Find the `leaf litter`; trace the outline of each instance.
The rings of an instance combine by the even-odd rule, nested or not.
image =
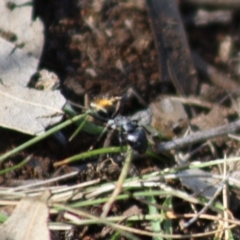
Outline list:
[[[32,6],[20,6],[26,1],[16,1],[11,3],[22,7],[17,7],[12,10],[6,8],[8,1],[0,1],[0,26],[1,32],[9,32],[15,35],[17,41],[12,41],[6,40],[0,36],[0,77],[1,81],[0,88],[0,99],[1,105],[0,126],[8,128],[32,135],[38,135],[44,133],[46,128],[55,124],[61,121],[63,113],[61,110],[65,103],[65,99],[58,89],[50,92],[42,91],[27,87],[33,75],[38,71],[39,59],[44,44],[43,29],[43,25],[39,19],[33,22],[31,19],[32,11]],[[23,48],[19,49],[18,46],[20,43],[24,43]]]
[[[106,5],[104,1],[93,1],[94,4],[98,3],[96,12],[89,11],[90,5],[84,1],[80,1],[79,5],[81,9],[80,16],[85,23],[78,24],[83,27],[80,27],[81,31],[76,34],[72,37],[72,41],[69,47],[77,51],[75,57],[69,59],[64,57],[63,51],[59,49],[56,50],[58,58],[59,61],[63,61],[64,64],[57,64],[60,62],[56,62],[52,61],[49,65],[49,69],[52,69],[53,62],[55,63],[56,70],[58,67],[60,73],[62,70],[62,66],[66,66],[67,72],[69,76],[65,81],[63,85],[70,88],[71,92],[69,89],[65,89],[65,93],[68,93],[68,96],[71,96],[75,89],[77,93],[81,94],[90,91],[100,88],[97,92],[105,93],[109,91],[114,91],[122,94],[124,85],[125,88],[127,82],[128,83],[136,84],[146,96],[150,96],[151,101],[156,98],[156,93],[161,94],[162,89],[169,90],[167,84],[159,81],[158,76],[156,73],[156,68],[153,68],[150,63],[150,59],[155,59],[156,54],[152,48],[153,42],[148,30],[148,33],[146,43],[138,43],[138,41],[131,45],[131,39],[134,35],[134,31],[138,29],[139,25],[134,25],[143,18],[146,23],[146,15],[144,15],[145,8],[138,9],[132,1],[133,6],[129,5],[125,2],[118,4],[112,2]],[[201,98],[210,108],[203,107],[202,109],[198,107],[193,107],[189,108],[184,105],[184,109],[188,111],[182,111],[183,105],[179,104],[180,107],[179,112],[183,112],[175,121],[174,118],[166,118],[166,122],[162,121],[164,126],[179,126],[181,131],[181,120],[186,120],[186,113],[189,119],[183,123],[190,123],[190,128],[193,132],[189,131],[186,132],[186,125],[184,125],[184,130],[186,134],[192,133],[188,136],[193,138],[186,144],[178,147],[174,146],[171,153],[165,157],[163,162],[152,162],[149,156],[142,157],[144,161],[139,161],[133,164],[141,169],[141,167],[146,171],[150,171],[149,176],[146,173],[140,174],[143,181],[139,179],[131,184],[122,186],[129,192],[129,189],[137,189],[138,186],[150,187],[155,190],[159,189],[167,191],[163,194],[167,194],[173,196],[174,201],[174,210],[170,208],[165,211],[172,213],[167,216],[172,216],[176,213],[182,212],[184,210],[191,212],[197,211],[201,212],[198,207],[205,203],[201,202],[196,196],[200,195],[213,199],[214,192],[216,192],[218,185],[214,185],[216,181],[210,181],[208,182],[204,180],[203,176],[210,179],[211,172],[209,170],[193,171],[178,171],[178,168],[184,168],[184,166],[177,166],[175,171],[175,164],[177,161],[178,156],[183,156],[183,159],[187,159],[185,163],[188,163],[190,168],[196,166],[190,162],[193,160],[201,160],[202,164],[211,163],[210,159],[215,159],[215,165],[224,163],[224,159],[221,159],[224,153],[231,154],[234,156],[238,156],[236,150],[238,143],[233,141],[226,137],[224,141],[220,141],[218,144],[214,141],[199,146],[198,142],[204,142],[210,138],[211,136],[206,134],[215,129],[220,132],[225,129],[216,128],[218,122],[220,127],[225,126],[230,128],[224,131],[223,136],[230,132],[232,133],[231,129],[237,129],[238,125],[233,128],[231,120],[236,118],[235,114],[229,115],[224,115],[222,112],[222,104],[226,109],[231,107],[230,101],[222,102],[222,98],[227,96],[226,95],[225,89],[219,89],[230,81],[224,81],[224,83],[215,83],[220,78],[216,77],[210,79],[213,83],[209,83],[206,78],[199,78],[208,86],[212,87],[212,84],[218,86],[214,93],[219,91],[219,95],[208,93],[211,98]],[[87,202],[81,201],[84,197],[93,196],[98,200],[97,196],[101,197],[110,195],[109,189],[114,190],[115,185],[111,183],[101,186],[103,187],[96,186],[95,194],[92,187],[92,192],[89,196],[89,189],[84,189],[75,183],[76,180],[87,184],[86,180],[87,178],[101,176],[96,179],[100,182],[105,180],[107,170],[102,174],[96,171],[97,168],[93,163],[84,176],[84,170],[88,166],[80,164],[82,166],[75,166],[79,171],[80,176],[72,182],[70,180],[66,186],[62,186],[62,195],[60,194],[61,189],[56,190],[52,186],[52,192],[56,193],[55,198],[56,200],[58,196],[57,191],[59,191],[59,197],[62,196],[62,199],[71,201],[73,196],[79,196],[79,206],[89,206]],[[77,225],[88,225],[81,217],[87,215],[76,213],[81,208],[77,206],[77,210],[71,214],[69,213],[71,209],[68,210],[63,217],[68,220]],[[194,234],[195,232],[191,228],[182,230],[179,225],[179,221],[186,221],[186,214],[183,216],[170,219],[175,223],[174,232],[186,237],[186,233]],[[78,228],[81,233],[81,236],[90,237],[88,236],[99,238],[102,231],[94,229],[89,226],[84,229]],[[209,220],[203,218],[206,217],[210,217],[203,214],[196,222],[197,223],[193,226],[202,233],[208,229],[203,226],[208,226]],[[107,45],[110,41],[113,46],[112,40],[116,31],[119,37],[122,42],[120,43],[121,49],[119,50],[110,52],[110,46],[108,49]],[[217,60],[211,57],[216,55],[210,51],[205,51],[208,53],[204,56],[207,60],[210,56],[211,68],[206,68],[212,70],[207,73],[214,73],[218,77],[222,73],[212,69],[212,66],[218,65]],[[63,19],[61,22],[61,27],[63,26],[67,28],[73,26],[74,31],[66,31],[69,33],[76,33],[77,29],[75,23],[72,19]],[[119,215],[126,210],[125,205],[118,202],[113,204],[112,214]],[[83,153],[85,150],[84,145],[87,138],[86,135],[81,135],[82,137],[76,146],[74,154],[79,153],[79,148]],[[56,33],[56,37],[55,41],[49,41],[50,50],[60,39],[63,35],[60,28],[56,28],[56,32],[52,31],[50,35]],[[174,82],[174,87],[178,88],[181,84],[174,74],[173,67],[171,66],[174,62],[170,62],[170,68],[164,68],[171,71],[170,77],[173,78],[169,80]],[[144,203],[145,199],[141,191],[137,197],[138,192],[132,191],[130,197],[134,196],[136,202],[140,202]],[[185,179],[188,178],[189,182],[182,181],[181,187],[179,189],[177,184],[172,182],[168,182],[167,179],[184,179],[183,174],[185,174]],[[100,215],[102,206],[105,202],[98,203],[97,205],[92,206],[95,214]],[[162,200],[166,195],[161,196],[159,191],[156,196],[158,207],[162,208]],[[194,143],[194,135],[199,133],[204,133],[206,137]],[[195,121],[195,127],[206,131],[204,132],[194,132],[195,131],[191,123],[194,123],[193,119],[197,119],[199,116],[200,121]],[[127,20],[123,17],[125,21],[125,25],[120,23],[119,19],[121,19],[118,14],[120,12],[122,16],[129,16]],[[147,226],[139,222],[136,226],[139,234],[141,229],[145,228]],[[190,32],[190,41],[194,42],[194,37],[197,36],[198,32],[194,33]],[[139,56],[142,61],[136,70],[133,65],[137,66],[137,61],[135,61]],[[200,36],[206,36],[207,40],[212,38],[208,36],[206,28]],[[202,37],[197,39],[200,41],[200,45],[204,50],[204,40]],[[72,192],[70,188],[75,188],[73,187],[80,188],[78,194]],[[226,89],[235,90],[237,85],[233,83],[230,87],[226,87]],[[71,168],[65,167],[59,170],[61,174],[68,169],[70,172]],[[106,15],[99,18],[102,12],[104,13],[105,11],[109,13],[110,20]],[[139,28],[142,30],[138,32],[137,39],[141,39],[142,33],[144,29]],[[28,194],[35,191],[41,191],[40,188],[29,190]],[[231,162],[239,161],[239,158],[229,159],[227,160]],[[56,156],[56,151],[54,156],[58,161],[65,157]],[[223,179],[222,174],[218,172],[219,182]],[[172,95],[171,91],[163,91],[167,98],[169,93]],[[179,139],[172,138],[172,144],[177,143]],[[158,147],[164,146],[165,143],[157,142]],[[129,199],[125,202],[129,203],[129,209],[133,203]],[[158,172],[153,171],[153,166],[158,166]],[[195,203],[194,209],[188,209],[188,202],[192,207]],[[149,52],[154,53],[146,58],[145,54]],[[56,13],[60,6],[56,3],[55,7]],[[175,27],[174,23],[177,21],[170,21],[173,28]],[[211,215],[211,217],[216,217],[215,219],[218,224],[219,220],[216,216]],[[42,65],[46,64],[48,60],[44,59]],[[212,187],[211,191],[201,191]],[[59,16],[62,17],[63,9],[61,9]],[[66,47],[66,45],[59,44],[60,48]],[[125,13],[126,9],[134,14]],[[199,66],[199,70],[203,71],[204,67]],[[155,88],[155,92],[151,92],[151,87]],[[156,115],[156,119],[163,118],[163,117]],[[186,208],[182,209],[183,200]],[[208,41],[208,42],[212,47],[213,41]],[[175,176],[171,175],[172,171],[176,173]],[[156,108],[151,108],[158,114]],[[191,194],[185,191],[185,186]],[[215,29],[212,33],[217,33],[217,29]],[[173,164],[171,157],[176,161]],[[214,213],[215,209],[209,206]],[[114,160],[112,159],[106,159],[110,162]],[[161,183],[166,179],[166,184]],[[135,8],[133,12],[131,12],[131,8]],[[146,75],[145,69],[149,69]],[[185,136],[181,134],[180,134],[184,140]],[[115,156],[111,154],[111,158],[115,158]],[[234,178],[228,178],[233,182]],[[231,218],[225,221],[231,222]],[[148,64],[144,62],[147,58]],[[164,63],[168,61],[163,58]],[[78,63],[82,65],[75,67]],[[231,124],[222,125],[227,122]],[[181,70],[184,76],[184,69]],[[143,20],[141,24],[145,26]],[[200,33],[202,29],[197,29]],[[223,75],[225,79],[228,75]],[[165,114],[160,111],[160,115]],[[169,176],[164,174],[169,172]],[[161,172],[161,176],[158,176],[159,172]],[[134,175],[130,178],[134,180]],[[97,219],[99,223],[102,219]],[[213,233],[212,234],[209,239],[212,239]],[[106,163],[105,168],[109,167]],[[84,209],[88,211],[90,209],[86,208]],[[119,18],[114,19],[117,15]],[[63,8],[68,10],[71,8]],[[55,18],[53,22],[57,22]],[[221,34],[225,34],[224,30]],[[167,42],[169,42],[169,38],[167,38]],[[94,47],[98,47],[98,49],[94,49]],[[133,75],[136,71],[137,75]],[[212,107],[214,104],[218,106]],[[212,165],[208,165],[209,169]],[[240,187],[236,183],[237,188]],[[229,206],[225,206],[226,210]],[[79,214],[77,218],[75,214]],[[56,17],[53,13],[53,18]],[[126,111],[131,112],[131,109]],[[137,17],[133,19],[130,17]],[[100,18],[103,22],[101,24]],[[135,80],[131,82],[134,77]],[[178,53],[174,56],[177,57]],[[173,111],[177,113],[177,110]],[[212,136],[218,132],[215,132]],[[195,195],[191,195],[193,192]],[[78,82],[79,78],[81,81]],[[114,66],[111,65],[112,62]],[[121,170],[121,165],[119,167]],[[237,221],[235,223],[239,224]],[[234,180],[237,182],[237,179]],[[107,233],[111,234],[112,232]],[[120,80],[124,79],[124,81]],[[177,37],[176,42],[177,44]]]
[[[25,240],[29,239],[36,240],[50,240],[50,233],[48,228],[48,224],[49,210],[47,204],[47,202],[50,196],[50,191],[46,191],[41,194],[43,195],[36,198],[27,197],[22,199],[17,205],[10,217],[4,224],[0,226],[0,239],[3,240],[11,239],[18,240]]]

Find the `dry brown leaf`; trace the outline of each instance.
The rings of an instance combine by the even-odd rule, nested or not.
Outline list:
[[[211,110],[208,114],[203,114],[199,115],[193,119],[191,121],[191,125],[196,127],[200,130],[206,130],[220,126],[224,125],[229,122],[228,121],[226,117],[226,111],[224,111],[224,107],[214,105]],[[214,141],[219,145],[219,146],[226,141],[226,137],[219,137],[211,140]]]

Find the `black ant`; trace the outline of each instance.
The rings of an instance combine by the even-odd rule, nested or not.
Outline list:
[[[141,154],[146,152],[148,144],[146,133],[143,127],[138,125],[137,121],[128,118],[124,116],[118,115],[121,107],[122,101],[122,97],[113,97],[109,98],[105,97],[95,98],[90,104],[91,109],[93,110],[94,114],[91,114],[94,118],[107,123],[106,126],[107,129],[117,130],[119,133],[119,140],[121,147],[123,143],[127,143],[134,150]]]

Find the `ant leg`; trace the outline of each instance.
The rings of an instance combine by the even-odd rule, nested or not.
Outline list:
[[[89,110],[89,95],[87,92],[84,96],[84,105],[76,103],[68,99],[67,102],[68,103],[73,106],[86,111],[88,108]]]
[[[99,136],[96,141],[89,149],[89,150],[93,150],[93,149],[96,145],[102,138],[103,136],[107,131],[108,130],[113,130],[110,132],[114,132],[114,130],[113,128],[111,127],[115,124],[114,123],[110,123],[109,125],[108,122],[105,128],[104,128],[102,132]]]
[[[116,105],[116,109],[112,116],[111,117],[111,118],[115,118],[120,112],[122,107],[122,99],[123,101],[122,97],[116,97],[116,101],[117,99],[118,101]]]
[[[67,100],[67,104],[68,103],[71,105],[80,109],[86,110],[86,108],[82,105],[74,102],[70,100]]]
[[[125,98],[129,99],[133,97],[137,99],[139,103],[145,107],[147,107],[148,106],[146,102],[141,96],[136,89],[133,88],[135,87],[132,87],[128,88],[128,89],[124,96]]]
[[[93,150],[97,143],[99,143],[99,142],[102,138],[105,133],[106,133],[108,128],[106,126],[104,129],[97,139],[93,145],[90,145],[92,146],[88,149],[90,150],[88,151]]]
[[[118,139],[119,137],[119,141],[121,154],[123,153],[123,149],[124,137],[122,131],[120,131],[119,134]]]
[[[112,139],[113,133],[114,135],[114,130],[110,130],[112,131],[109,131],[106,138],[105,139],[103,146],[103,148],[110,146],[111,141]],[[98,162],[102,162],[104,159],[105,154],[101,154],[98,159]]]

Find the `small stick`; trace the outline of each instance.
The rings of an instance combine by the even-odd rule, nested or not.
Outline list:
[[[182,0],[183,3],[190,3],[196,6],[215,7],[233,8],[240,8],[240,0]]]
[[[101,214],[101,218],[106,218],[114,202],[119,194],[121,193],[123,184],[125,179],[126,179],[127,175],[129,171],[130,166],[133,156],[133,149],[130,147],[128,147],[127,156],[123,167],[117,183],[116,186],[116,187],[109,199],[105,204],[103,207],[103,213]]]
[[[199,213],[191,219],[186,223],[183,226],[183,228],[187,228],[197,220],[200,216],[206,212],[208,208],[212,205],[214,201],[218,196],[222,190],[225,184],[228,179],[229,176],[228,175],[224,177],[227,177],[223,179],[220,186],[218,188],[214,195],[207,204],[203,207],[201,211],[197,212]]]
[[[234,122],[218,127],[203,131],[198,131],[188,136],[176,139],[171,141],[159,143],[157,146],[157,152],[169,151],[173,149],[176,149],[184,147],[189,145],[195,143],[207,140],[211,138],[218,137],[224,135],[231,134],[229,133],[234,133],[239,130],[240,130],[240,120]]]

